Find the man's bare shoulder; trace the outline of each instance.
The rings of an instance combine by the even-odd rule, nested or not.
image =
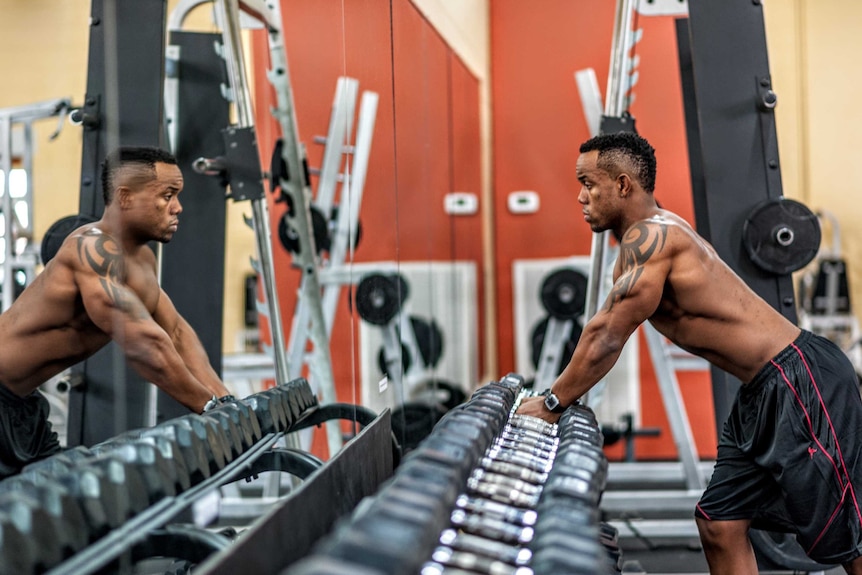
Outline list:
[[[101,276],[110,275],[122,262],[122,256],[119,244],[114,238],[95,225],[90,224],[72,231],[64,241],[56,256],[57,262],[77,272],[94,272]]]

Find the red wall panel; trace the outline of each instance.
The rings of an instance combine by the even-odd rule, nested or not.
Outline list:
[[[481,155],[481,132],[479,112],[479,82],[456,56],[449,54],[450,79],[451,163],[450,191],[474,193],[480,199],[482,190]],[[492,208],[480,205],[478,213],[471,215],[450,215],[449,220],[449,234],[452,239],[449,258],[453,260],[472,261],[476,264],[477,286],[476,302],[479,340],[478,344],[479,374],[485,373],[484,357],[485,341],[484,327],[485,323],[484,297],[485,287],[483,270],[482,211]]]
[[[451,239],[448,232],[448,222],[443,209],[443,198],[450,188],[450,140],[448,114],[448,49],[440,37],[427,23],[408,0],[393,0],[393,68],[394,72],[397,227],[399,231],[399,257],[400,261],[441,260],[449,258]]]
[[[481,193],[478,83],[409,0],[321,2],[316,0],[281,0],[285,40],[300,140],[306,145],[310,167],[320,166],[323,148],[313,143],[313,137],[327,133],[336,81],[341,74],[359,79],[360,90],[372,90],[380,96],[361,213],[363,235],[354,257],[357,262],[475,259],[481,282],[481,224],[479,216],[451,217],[444,212],[444,196],[454,189]],[[348,297],[341,298],[330,344],[337,393],[340,400],[359,403],[358,348],[359,317],[350,310]],[[265,74],[269,51],[263,31],[253,35],[255,70],[255,104],[258,136],[264,166],[268,168],[270,151],[281,130],[268,112],[274,104],[273,92]],[[291,256],[275,241],[275,262],[284,329],[289,332],[301,273],[291,266]],[[271,224],[275,231],[286,206],[270,200]],[[317,178],[312,175],[311,187],[316,190]]]

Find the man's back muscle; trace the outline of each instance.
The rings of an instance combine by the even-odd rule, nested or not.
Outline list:
[[[667,225],[666,247],[672,260],[659,307],[649,320],[658,330],[679,346],[703,357],[745,382],[749,381],[764,364],[794,339],[800,330],[760,298],[720,259],[713,248],[692,230],[688,224],[677,215],[664,211],[661,217],[647,220],[649,226]]]

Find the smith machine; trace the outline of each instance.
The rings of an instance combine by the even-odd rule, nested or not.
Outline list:
[[[575,73],[588,124],[594,133],[626,130],[635,131],[635,121],[628,111],[637,74],[633,49],[642,31],[632,29],[635,10],[642,16],[676,15],[677,38],[697,230],[748,285],[788,319],[797,322],[791,273],[806,266],[818,253],[821,237],[818,219],[806,206],[783,196],[774,115],[777,100],[770,77],[764,29],[763,7],[759,1],[733,0],[718,3],[700,2],[617,0],[608,87],[604,107],[591,69]],[[719,435],[741,381],[669,344],[655,329],[645,323],[643,329],[680,461],[672,464],[636,462],[611,463],[602,509],[623,536],[652,538],[697,536],[692,513],[711,472],[712,462],[700,462],[676,376],[676,370],[710,369],[717,427]],[[827,568],[808,559],[791,535],[752,530],[751,538],[762,567],[821,572]],[[610,250],[607,232],[594,235],[591,251],[591,272],[586,293],[585,318],[591,317],[608,291],[615,250]],[[602,398],[602,384],[589,394],[586,402],[594,407]],[[543,352],[542,361],[557,366],[559,358]],[[560,321],[552,318],[548,329],[563,329]]]

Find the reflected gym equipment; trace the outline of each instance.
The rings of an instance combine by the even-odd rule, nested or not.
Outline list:
[[[304,480],[303,489],[269,502],[270,512],[261,520],[274,526],[283,538],[284,524],[298,507],[315,506],[315,525],[309,524],[286,545],[282,544],[262,554],[261,560],[284,566],[306,554],[315,540],[325,534],[337,518],[351,510],[362,497],[372,494],[389,475],[401,452],[393,442],[387,412],[378,416],[359,406],[342,404],[319,405],[306,380],[295,380],[231,403],[224,404],[202,415],[191,414],[117,436],[89,448],[78,447],[27,466],[21,474],[0,482],[0,572],[70,574],[131,572],[132,566],[154,557],[166,557],[187,567],[209,561],[213,566],[229,562],[227,555],[239,541],[236,531],[206,529],[219,515],[218,488],[266,472],[289,473]],[[356,422],[363,430],[336,458],[325,463],[305,452],[273,447],[284,434],[319,424],[334,418]],[[361,473],[348,462],[360,459],[371,463],[362,466]],[[351,494],[340,489],[344,481],[350,481]],[[259,544],[265,537],[258,530],[252,539]],[[256,560],[247,556],[244,560],[250,565]],[[330,496],[338,488],[339,497]]]

